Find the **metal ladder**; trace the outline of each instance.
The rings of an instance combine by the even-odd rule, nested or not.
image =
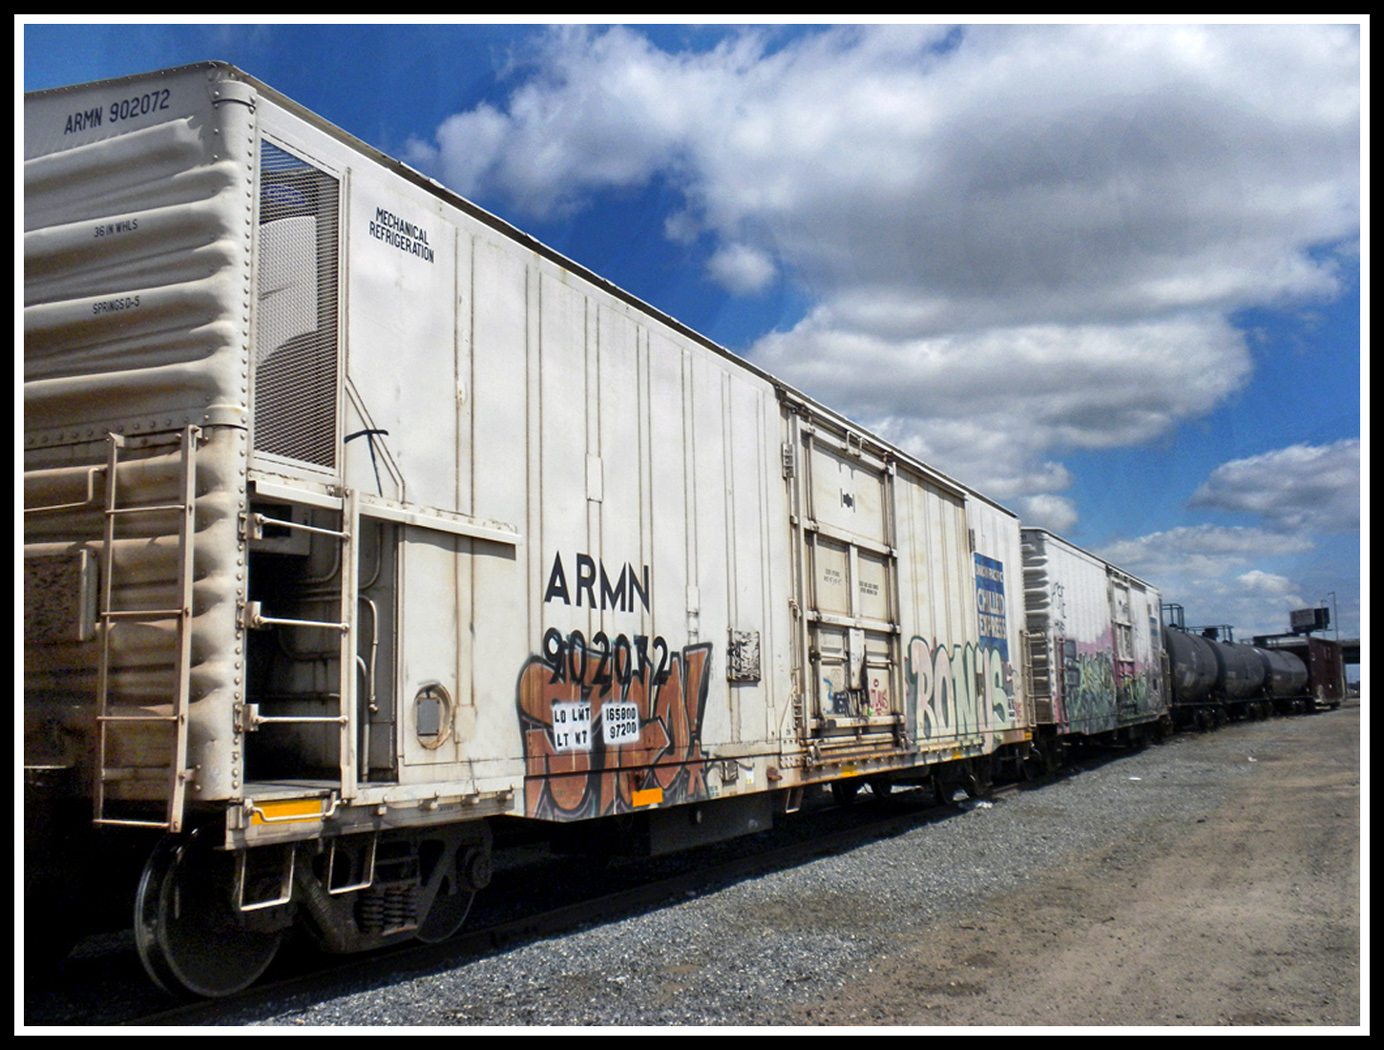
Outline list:
[[[196,444],[201,432],[195,425],[181,430],[181,502],[120,506],[118,479],[119,453],[126,443],[122,435],[109,433],[98,615],[99,655],[96,706],[97,740],[93,820],[95,824],[160,828],[172,832],[181,831],[187,779],[188,709],[190,698],[191,629]],[[170,512],[178,514],[177,580],[178,606],[173,608],[113,609],[116,531],[117,518]],[[176,619],[175,678],[170,714],[133,713],[121,709],[139,706],[128,702],[111,702],[112,631],[116,623],[155,622]],[[173,737],[172,756],[167,771],[165,820],[118,818],[108,813],[107,782],[120,778],[120,770],[110,765],[110,747],[114,734],[160,724],[168,725]]]
[[[259,704],[246,703],[239,710],[241,731],[254,732],[261,726],[279,724],[311,724],[334,725],[338,727],[338,749],[339,799],[351,799],[357,794],[357,737],[360,721],[357,705],[356,673],[363,669],[368,676],[370,669],[356,653],[355,634],[358,576],[353,540],[359,529],[360,510],[354,489],[345,491],[342,501],[340,529],[321,528],[286,519],[276,519],[261,513],[251,513],[245,519],[246,540],[260,538],[265,525],[329,537],[341,545],[340,617],[337,621],[296,619],[265,615],[259,601],[248,601],[241,610],[241,625],[250,630],[271,627],[318,628],[339,633],[339,684],[337,713],[328,715],[263,716],[259,714]],[[259,814],[264,823],[301,818],[277,818]]]

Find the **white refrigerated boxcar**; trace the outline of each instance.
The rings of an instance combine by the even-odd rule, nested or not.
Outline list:
[[[1024,598],[1027,626],[1029,693],[1033,708],[1035,748],[1049,759],[1065,739],[1100,738],[1137,740],[1169,728],[1166,666],[1162,638],[1160,593],[1154,587],[1045,530],[1027,527],[1022,529]]]
[[[339,952],[453,933],[489,872],[492,817],[563,823],[633,817],[648,848],[667,849],[763,827],[812,785],[970,777],[1030,736],[1023,677],[1019,522],[1012,515],[233,68],[209,63],[25,96],[25,727],[28,923],[61,925],[48,885],[108,891],[86,860],[84,828],[149,845],[135,900],[135,929],[148,971],[170,989],[221,995],[255,980],[294,921]]]

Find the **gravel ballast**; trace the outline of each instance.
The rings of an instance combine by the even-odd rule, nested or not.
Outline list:
[[[729,886],[636,916],[508,950],[451,969],[310,1003],[293,1003],[271,1016],[226,1022],[310,1026],[561,1026],[774,1025],[814,1023],[810,1006],[868,986],[875,972],[934,923],[964,924],[982,904],[1011,897],[1034,883],[1093,854],[1136,851],[1147,836],[1167,838],[1216,820],[1218,811],[1255,777],[1269,776],[1275,760],[1311,748],[1324,719],[1358,717],[1358,711],[1232,725],[1215,734],[1181,736],[1164,745],[1101,760],[1038,788],[1011,793],[992,804],[968,802],[954,816],[932,820],[911,831]],[[897,1023],[897,1018],[873,1017],[871,1023]]]

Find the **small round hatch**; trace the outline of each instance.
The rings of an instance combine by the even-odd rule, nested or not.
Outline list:
[[[439,685],[434,684],[423,687],[415,696],[414,709],[415,733],[423,747],[435,750],[448,740],[451,734],[453,709],[451,700],[446,690]]]

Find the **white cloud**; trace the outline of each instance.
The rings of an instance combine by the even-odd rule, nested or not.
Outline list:
[[[1293,582],[1286,577],[1278,574],[1264,572],[1256,569],[1238,577],[1238,582],[1249,591],[1257,592],[1267,597],[1284,601],[1293,608],[1304,604],[1304,600],[1296,594],[1296,588]]]
[[[1021,497],[1015,507],[1025,525],[1040,527],[1059,534],[1066,532],[1076,524],[1078,515],[1075,504],[1069,498],[1048,494],[1041,494],[1033,496]]]
[[[1303,587],[1288,576],[1259,567],[1286,561],[1313,549],[1312,540],[1300,535],[1290,535],[1259,528],[1204,525],[1176,528],[1106,545],[1093,553],[1146,580],[1155,581],[1164,601],[1184,606],[1188,624],[1231,624],[1239,638],[1288,630],[1288,611],[1309,604],[1302,599]]]
[[[1165,600],[1183,604],[1195,622],[1234,624],[1240,637],[1287,631],[1290,611],[1313,605],[1324,591],[1340,587],[1351,579],[1298,557],[1330,538],[1322,534],[1350,532],[1360,527],[1360,442],[1354,438],[1323,446],[1296,445],[1217,466],[1192,497],[1192,506],[1259,515],[1267,527],[1204,525],[1178,528],[1112,543],[1095,553],[1144,578],[1157,581]]]
[[[1251,367],[1243,336],[1218,316],[1179,316],[1122,325],[1052,325],[998,328],[913,340],[886,337],[838,323],[822,307],[790,333],[775,333],[761,340],[754,356],[771,371],[810,391],[830,391],[830,402],[844,413],[892,437],[909,451],[1000,499],[1048,491],[1030,484],[1052,467],[1038,458],[1055,448],[1104,448],[1150,441],[1184,420],[1204,414],[1243,383]]]
[[[430,143],[413,143],[408,157],[464,194],[500,197],[531,217],[578,208],[595,192],[641,186],[656,177],[683,194],[664,230],[685,249],[708,237],[710,277],[735,293],[759,293],[781,278],[799,282],[815,306],[792,330],[773,333],[748,352],[771,370],[972,485],[1013,496],[1061,498],[1061,450],[1140,444],[1214,408],[1245,383],[1252,364],[1243,339],[1226,318],[1236,309],[1333,295],[1340,289],[1332,244],[1354,245],[1359,230],[1360,47],[1358,30],[1344,25],[1050,25],[856,26],[789,34],[745,30],[711,49],[669,55],[629,28],[557,30],[516,70],[525,75],[502,108],[486,106],[447,119]]]
[[[1149,579],[1179,578],[1202,582],[1221,579],[1261,558],[1284,556],[1310,550],[1314,544],[1306,537],[1283,534],[1259,528],[1201,525],[1180,527],[1132,539],[1113,542],[1093,553],[1131,572]]]
[[[404,159],[437,172],[442,181],[464,195],[502,194],[528,216],[544,216],[577,207],[593,188],[638,186],[674,160],[674,151],[683,137],[691,99],[682,96],[687,78],[678,76],[678,61],[652,47],[642,36],[619,28],[598,35],[578,26],[554,31],[535,60],[534,75],[511,95],[504,113],[487,104],[447,118],[438,128],[434,143],[411,142]]]
[[[1269,522],[1282,529],[1339,532],[1360,528],[1360,441],[1351,438],[1325,446],[1298,445],[1226,463],[1217,468],[1192,496],[1191,506],[1261,515]]]
[[[736,243],[726,245],[716,251],[708,265],[708,269],[715,280],[730,291],[745,294],[757,293],[767,287],[776,277],[777,269],[771,257],[766,253],[748,245]]]

